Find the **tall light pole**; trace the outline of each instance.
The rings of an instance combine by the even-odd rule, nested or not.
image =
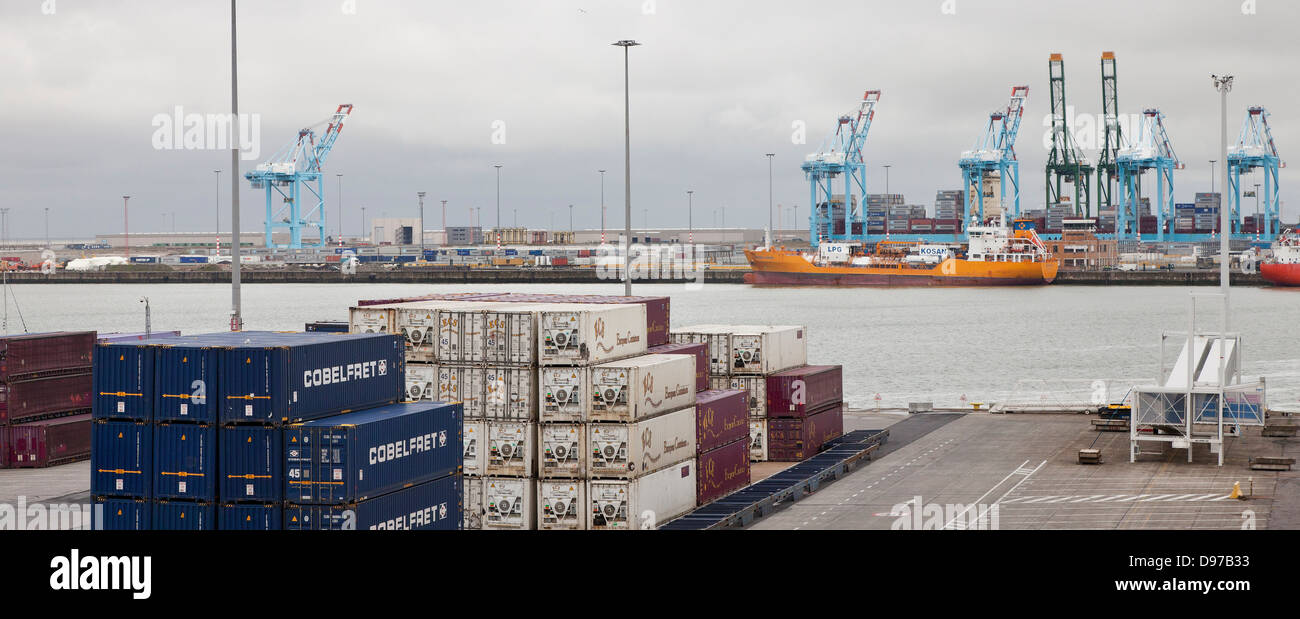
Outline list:
[[[216,203],[215,214],[216,229],[215,236],[215,251],[218,256],[220,252],[220,193],[220,176],[221,170],[214,170],[214,174],[216,179],[216,190],[215,199]]]
[[[1220,285],[1223,296],[1223,309],[1222,334],[1226,334],[1229,327],[1228,315],[1230,283],[1229,258],[1230,245],[1229,240],[1231,228],[1228,209],[1222,200],[1220,200],[1220,276],[1221,280]],[[1227,161],[1227,96],[1232,87],[1233,76],[1216,76],[1212,75],[1213,84],[1221,96],[1221,143],[1220,152],[1221,160]],[[1223,171],[1223,186],[1228,187],[1228,170],[1229,166],[1225,165]],[[1226,364],[1220,361],[1221,372]]]
[[[600,204],[601,212],[601,244],[604,245],[606,240],[605,234],[606,226],[606,219],[605,221],[606,212],[604,188],[604,183],[606,170],[602,169],[598,170],[601,176],[601,200]]]
[[[424,238],[424,217],[423,200],[426,194],[423,190],[417,193],[419,200],[420,222],[419,242],[421,250],[421,259],[423,259],[425,247]]]
[[[765,155],[769,161],[769,237],[767,241],[767,245],[771,246],[771,237],[775,232],[773,214],[773,193],[772,170],[772,160],[776,153],[766,153]]]
[[[512,208],[513,214],[512,227],[514,228],[518,228],[517,213],[517,208]]]
[[[239,196],[239,144],[236,138],[231,144],[232,219],[232,248],[231,253],[232,275],[232,305],[230,327],[233,332],[243,331],[241,290],[240,219]],[[233,136],[241,135],[239,126],[237,76],[237,39],[236,0],[231,0],[231,88]]]
[[[370,239],[370,235],[366,228],[366,207],[360,207],[362,217],[361,218],[361,234],[368,243]]]
[[[446,222],[446,210],[447,200],[441,200],[442,210],[442,215],[441,219],[442,225],[442,229],[444,236],[443,240],[443,244],[445,245],[449,244],[449,238],[447,233]]]
[[[503,167],[502,164],[495,164],[496,172],[496,226],[497,243],[500,244],[500,230],[501,226],[500,213],[500,169]]]
[[[625,295],[632,296],[630,243],[631,239],[631,200],[630,177],[630,101],[629,78],[629,48],[640,44],[633,40],[619,40],[612,45],[623,47],[625,54],[625,218],[624,263]]]
[[[338,224],[338,244],[341,248],[343,244],[343,222],[341,200],[341,183],[343,175],[342,173],[337,173],[336,178],[338,179],[337,190],[338,197],[337,200]]]
[[[1256,230],[1256,239],[1259,239],[1260,232],[1259,227],[1260,220],[1259,191],[1260,183],[1254,183],[1255,190],[1256,212],[1255,228]],[[47,236],[48,238],[48,231]]]
[[[688,198],[688,244],[693,245],[693,190],[687,190]]]
[[[123,195],[124,205],[124,241],[126,258],[129,260],[130,256],[129,231],[129,195]]]
[[[48,222],[49,224],[48,214],[49,216],[49,207],[44,207],[44,217],[45,237],[46,247],[50,248],[51,244],[50,242],[49,227]],[[1256,199],[1257,205],[1257,213],[1258,211],[1258,198]],[[1258,187],[1258,184],[1255,186]]]
[[[569,222],[570,226],[569,230],[571,238],[571,243],[574,235],[573,214],[573,204],[568,204],[569,212]]]
[[[889,183],[889,171],[893,164],[887,164],[883,165],[886,175],[886,194],[889,194],[890,190],[889,189],[890,184]]]
[[[1214,191],[1215,185],[1215,165],[1218,160],[1208,160],[1211,167],[1211,195]]]

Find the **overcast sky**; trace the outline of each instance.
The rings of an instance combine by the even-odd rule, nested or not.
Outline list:
[[[865,151],[870,192],[884,192],[884,164],[891,164],[890,189],[914,203],[933,204],[935,191],[961,186],[957,157],[981,134],[990,111],[1005,106],[1013,84],[1031,88],[1019,142],[1023,209],[1043,204],[1049,53],[1064,53],[1069,105],[1092,119],[1100,112],[1099,56],[1103,50],[1117,53],[1120,112],[1159,106],[1185,170],[1175,173],[1178,202],[1210,187],[1209,159],[1217,159],[1219,102],[1208,75],[1229,72],[1237,78],[1229,100],[1229,138],[1234,141],[1247,105],[1266,105],[1282,157],[1300,151],[1299,4],[1284,0],[1009,2],[966,0],[829,1],[589,0],[569,1],[269,0],[240,3],[240,111],[258,116],[261,160],[344,102],[356,108],[324,169],[331,232],[338,212],[335,173],[343,173],[344,232],[357,233],[362,205],[370,217],[412,215],[424,190],[429,228],[439,228],[440,200],[448,200],[448,224],[465,225],[471,205],[481,207],[485,224],[495,224],[495,163],[501,163],[502,222],[538,227],[566,227],[569,203],[579,227],[599,226],[600,174],[605,167],[609,227],[623,225],[622,51],[609,43],[631,37],[644,44],[631,50],[633,222],[639,226],[647,208],[651,227],[686,226],[686,189],[695,189],[695,225],[712,225],[714,212],[725,205],[728,226],[767,224],[767,152],[774,152],[775,203],[799,205],[800,226],[806,226],[808,187],[798,166],[870,88],[883,91]],[[0,4],[0,206],[9,207],[10,237],[41,238],[43,208],[49,207],[52,237],[72,237],[121,231],[123,194],[130,194],[132,230],[171,229],[210,231],[214,226],[218,187],[212,170],[221,169],[222,228],[229,229],[229,151],[155,148],[155,117],[175,113],[221,114],[230,112],[229,2],[220,1],[3,0]],[[244,230],[261,229],[263,193],[240,183]],[[1281,170],[1285,218],[1295,219],[1300,199],[1287,200],[1294,175]],[[806,144],[793,143],[793,124],[806,123]]]

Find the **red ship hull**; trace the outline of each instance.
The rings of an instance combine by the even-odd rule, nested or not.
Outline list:
[[[1300,264],[1287,264],[1265,263],[1259,266],[1261,276],[1267,281],[1280,286],[1300,286]]]
[[[968,277],[956,276],[936,277],[923,273],[912,274],[892,273],[863,273],[859,274],[753,271],[744,275],[744,281],[749,284],[787,286],[861,286],[902,287],[938,287],[1025,286],[1042,285],[1051,281],[1042,278],[980,277]]]

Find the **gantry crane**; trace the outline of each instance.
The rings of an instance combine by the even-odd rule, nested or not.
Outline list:
[[[266,204],[265,242],[267,248],[284,248],[323,247],[326,243],[326,218],[322,167],[353,108],[352,104],[341,104],[329,118],[299,131],[296,139],[245,175],[254,189],[265,188]],[[290,233],[289,244],[278,245],[273,242],[273,232],[279,228],[287,228]],[[307,245],[303,244],[303,228],[317,228],[318,240]],[[277,192],[282,199],[282,204],[277,210],[272,199]],[[302,206],[304,188],[310,194],[306,210]],[[324,132],[318,141],[315,128],[326,124]]]
[[[1140,233],[1139,205],[1141,196],[1140,177],[1147,170],[1155,170],[1157,174],[1157,200],[1153,206],[1158,222],[1158,241],[1164,241],[1165,222],[1174,216],[1173,171],[1186,167],[1179,160],[1168,137],[1163,121],[1163,115],[1157,108],[1144,109],[1138,137],[1131,145],[1120,148],[1116,159],[1121,195],[1121,201],[1116,220],[1116,238],[1124,239]]]
[[[1000,192],[999,203],[1005,214],[1007,182],[1011,183],[1014,194],[1014,216],[1018,217],[1020,213],[1019,177],[1018,164],[1014,147],[1020,124],[1025,100],[1028,95],[1028,86],[1013,86],[1007,109],[992,112],[985,130],[972,149],[961,153],[959,165],[963,172],[963,187],[966,198],[965,214],[977,225],[985,223],[983,181],[986,176],[996,174],[999,179]]]
[[[1051,95],[1051,128],[1052,144],[1046,166],[1046,206],[1062,204],[1070,198],[1062,194],[1063,185],[1073,185],[1074,197],[1072,204],[1075,216],[1090,216],[1090,194],[1089,183],[1094,169],[1078,146],[1067,122],[1067,115],[1063,55],[1054,52],[1049,58],[1049,72]]]
[[[801,167],[810,183],[810,243],[815,249],[820,241],[866,240],[867,229],[862,215],[866,199],[865,176],[866,166],[861,152],[874,117],[874,108],[880,97],[880,90],[867,90],[856,112],[838,117],[836,129],[823,143],[818,152],[808,155]],[[834,180],[843,177],[843,203],[836,208],[834,196]],[[854,234],[854,223],[861,229],[858,235]]]
[[[1103,52],[1101,56],[1101,67],[1103,123],[1102,145],[1096,170],[1097,174],[1097,185],[1096,198],[1098,215],[1107,210],[1115,208],[1116,204],[1113,198],[1113,192],[1117,177],[1116,160],[1122,140],[1122,134],[1118,119],[1116,64],[1114,52]]]
[[[1279,212],[1278,169],[1286,165],[1280,158],[1267,121],[1269,114],[1264,107],[1254,106],[1249,108],[1236,144],[1228,151],[1229,181],[1228,202],[1233,233],[1240,232],[1241,221],[1240,204],[1241,193],[1240,180],[1241,173],[1248,173],[1260,167],[1264,175],[1262,205],[1263,225],[1257,228],[1262,237],[1272,239],[1280,233]]]

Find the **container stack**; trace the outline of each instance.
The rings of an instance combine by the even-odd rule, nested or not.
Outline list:
[[[768,454],[771,461],[798,462],[815,455],[826,442],[843,434],[843,408],[842,365],[806,365],[767,375],[766,380],[766,392],[768,400]]]
[[[286,473],[285,427],[293,423],[389,404],[401,399],[404,358],[400,340],[396,336],[313,333],[240,332],[200,335],[124,343],[101,343],[95,351],[94,448],[92,456],[92,496],[104,508],[97,526],[108,529],[278,529],[288,524],[283,518],[287,490],[295,478]]]
[[[96,337],[95,332],[59,332],[0,337],[0,467],[45,467],[84,459],[90,455],[91,423],[92,358]]]

